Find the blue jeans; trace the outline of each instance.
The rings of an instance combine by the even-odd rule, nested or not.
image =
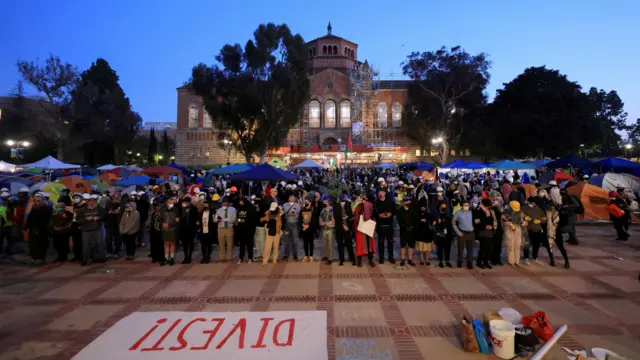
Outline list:
[[[299,237],[299,230],[297,224],[287,224],[286,229],[285,228],[286,234],[284,235],[283,244],[284,242],[283,256],[288,257],[292,257],[297,260],[298,254],[298,245],[297,241]]]

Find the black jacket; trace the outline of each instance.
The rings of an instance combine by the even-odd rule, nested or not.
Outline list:
[[[415,231],[418,221],[416,212],[413,206],[411,206],[407,209],[403,206],[398,209],[396,213],[397,219],[398,224],[401,232],[408,231]]]
[[[342,208],[339,202],[334,204],[333,210],[334,214],[335,227],[336,231],[344,231],[343,225],[345,225],[350,229],[353,222],[353,214],[351,206],[351,202],[345,200],[344,209],[344,215],[342,209]],[[344,216],[347,219],[343,219]]]
[[[186,208],[184,207],[180,208],[180,221],[179,225],[181,233],[195,233],[197,229],[197,225],[196,224],[199,220],[199,215],[196,207],[190,204]]]

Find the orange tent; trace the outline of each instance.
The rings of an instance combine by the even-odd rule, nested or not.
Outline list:
[[[576,181],[576,179],[569,174],[566,173],[561,171],[557,171],[554,173],[553,180],[554,180],[559,184],[560,182],[565,180]]]
[[[423,172],[422,173],[423,182],[424,181],[434,180],[435,178],[434,174],[430,173],[432,172],[425,171]]]
[[[576,196],[580,199],[584,207],[584,219],[601,220],[608,220],[610,219],[607,207],[609,203],[608,196],[608,192],[605,190],[596,186],[584,183],[581,183],[567,188],[568,194]]]
[[[104,181],[110,185],[114,182],[119,181],[119,177],[113,173],[105,172],[98,176],[98,178]]]
[[[525,190],[527,199],[528,198],[534,195],[534,198],[537,194],[537,188],[532,184],[523,184],[522,186]]]
[[[70,177],[65,177],[58,180],[58,182],[62,184],[68,188],[71,192],[78,193],[91,193],[92,189],[90,184],[82,178],[78,176],[68,176]]]
[[[143,170],[142,173],[148,175],[156,176],[165,178],[166,179],[169,175],[173,174],[177,175],[181,173],[182,172],[178,169],[172,167],[166,166],[155,166]]]

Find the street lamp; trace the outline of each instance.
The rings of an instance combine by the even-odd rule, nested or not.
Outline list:
[[[626,155],[627,159],[630,159],[632,151],[633,151],[633,144],[629,143],[628,143],[624,145],[625,153],[625,157]]]
[[[28,147],[32,144],[29,141],[25,140],[21,140],[15,141],[10,139],[6,141],[6,145],[8,145],[11,149],[11,157],[14,158],[21,159],[23,158],[22,154],[22,150]]]
[[[136,155],[138,158],[141,154],[140,153],[136,153]]]
[[[160,154],[158,157],[159,160],[162,160],[163,158],[162,154],[161,156]]]

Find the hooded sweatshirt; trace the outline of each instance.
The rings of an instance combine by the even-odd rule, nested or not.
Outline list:
[[[120,234],[127,235],[135,234],[139,231],[140,215],[137,210],[137,206],[135,202],[131,202],[133,209],[130,211],[124,211],[121,217],[119,226]]]

